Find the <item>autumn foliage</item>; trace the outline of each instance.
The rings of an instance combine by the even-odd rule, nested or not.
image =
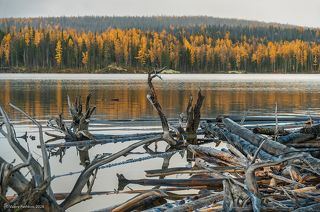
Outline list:
[[[60,70],[68,68],[89,71],[102,70],[111,65],[115,65],[137,69],[165,66],[183,72],[195,72],[216,73],[234,70],[244,70],[250,72],[278,72],[287,73],[310,72],[320,72],[320,44],[316,41],[305,41],[300,39],[272,41],[262,37],[248,37],[244,35],[237,35],[238,39],[233,38],[231,32],[226,32],[223,36],[217,37],[208,33],[192,33],[192,28],[166,29],[158,31],[154,30],[126,29],[109,28],[100,32],[95,32],[72,29],[62,29],[58,26],[45,26],[46,28],[26,26],[18,30],[13,26],[4,31],[0,31],[0,67],[21,67],[33,69]]]

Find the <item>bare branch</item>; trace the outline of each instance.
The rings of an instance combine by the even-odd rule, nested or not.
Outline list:
[[[0,111],[3,116],[3,120],[6,127],[6,136],[8,141],[10,145],[24,163],[26,163],[28,159],[29,155],[27,151],[21,146],[16,137],[14,129],[11,124],[8,116],[1,106],[0,107]],[[40,185],[43,180],[43,173],[41,165],[32,157],[31,156],[30,166],[28,166],[29,170],[33,177],[36,184],[36,185]]]
[[[61,203],[61,207],[65,209],[66,209],[79,202],[84,200],[81,198],[81,192],[84,187],[88,181],[94,170],[105,164],[106,164],[126,154],[134,149],[138,147],[146,144],[150,144],[153,142],[161,140],[162,138],[161,136],[157,136],[152,138],[144,140],[141,141],[133,144],[124,149],[105,158],[95,160],[90,163],[82,172],[78,178],[71,192],[65,200],[65,201]],[[87,200],[88,197],[83,198]]]

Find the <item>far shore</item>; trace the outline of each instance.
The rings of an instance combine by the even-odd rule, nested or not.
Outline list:
[[[224,73],[216,74],[185,74],[162,74],[162,79],[165,81],[174,81],[172,82],[184,81],[217,83],[222,82],[232,82],[273,83],[284,83],[293,82],[312,83],[310,82],[319,83],[320,81],[320,74],[249,74],[251,73],[243,74],[222,74]],[[147,79],[147,75],[144,73],[135,74],[133,73],[129,73],[125,74],[121,73],[106,74],[96,73],[0,73],[0,81],[9,80],[57,80],[66,80],[70,81],[75,80],[85,81],[89,80],[100,81],[142,81]]]
[[[116,69],[110,69],[94,70],[72,69],[39,69],[33,68],[35,69],[17,68],[6,68],[0,67],[0,75],[7,74],[62,74],[60,75],[67,74],[97,74],[101,75],[106,74],[119,74],[123,75],[132,74],[147,74],[149,70],[151,70],[154,68],[146,69],[120,69],[122,70]],[[282,71],[270,72],[248,72],[244,70],[233,70],[221,72],[208,72],[204,71],[196,72],[198,71],[190,72],[182,72],[175,70],[169,69],[162,72],[162,74],[179,74],[188,75],[201,74],[218,75],[225,74],[236,75],[257,74],[255,75],[264,74],[268,74],[272,75],[277,74],[293,75],[312,74],[320,74],[320,72],[313,71],[305,72],[289,72],[287,73]]]

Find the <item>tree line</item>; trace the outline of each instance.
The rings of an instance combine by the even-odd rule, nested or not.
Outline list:
[[[18,68],[55,70],[64,69],[76,69],[87,72],[105,69],[111,65],[136,69],[141,69],[160,66],[166,66],[172,69],[188,73],[216,73],[234,70],[238,70],[257,73],[268,72],[295,73],[320,71],[320,46],[319,41],[320,33],[314,29],[310,40],[298,38],[305,29],[296,29],[301,32],[297,34],[296,39],[276,40],[269,39],[265,36],[249,36],[240,33],[233,35],[234,31],[220,32],[209,26],[186,27],[157,30],[144,30],[133,28],[124,29],[110,28],[100,32],[87,31],[70,28],[65,29],[57,25],[48,25],[44,28],[28,26],[19,28],[12,26],[0,30],[0,67],[14,67]]]
[[[265,38],[269,41],[278,41],[285,40],[289,41],[299,39],[306,41],[320,41],[318,34],[320,33],[319,29],[295,26],[286,24],[268,23],[256,21],[237,19],[218,18],[205,16],[121,16],[99,16],[63,17],[48,17],[26,18],[0,18],[0,29],[5,31],[11,27],[13,27],[17,30],[24,29],[26,25],[36,29],[47,28],[53,26],[59,26],[59,28],[64,30],[71,28],[81,31],[102,32],[109,28],[130,29],[135,28],[144,31],[155,31],[160,32],[163,30],[170,31],[176,34],[184,30],[188,31],[188,33],[197,34],[201,33],[202,34],[216,39],[223,38],[226,33],[230,31],[230,38],[233,40],[240,40],[241,36]]]

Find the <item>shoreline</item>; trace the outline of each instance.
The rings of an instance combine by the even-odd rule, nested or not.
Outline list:
[[[175,82],[179,81],[208,82],[212,83],[217,82],[244,82],[255,83],[259,82],[270,83],[280,83],[296,82],[311,83],[309,82],[320,83],[320,74],[262,74],[249,74],[251,73],[243,74],[197,74],[191,73],[186,74],[180,73],[182,74],[162,74],[163,81],[171,81]],[[72,81],[79,80],[84,81],[88,80],[103,81],[121,81],[125,80],[132,81],[145,81],[147,77],[147,74],[143,73],[136,74],[132,73],[122,74],[124,73],[109,73],[105,74],[99,73],[0,73],[0,81],[9,80],[37,80],[41,81],[50,80],[63,80]]]

